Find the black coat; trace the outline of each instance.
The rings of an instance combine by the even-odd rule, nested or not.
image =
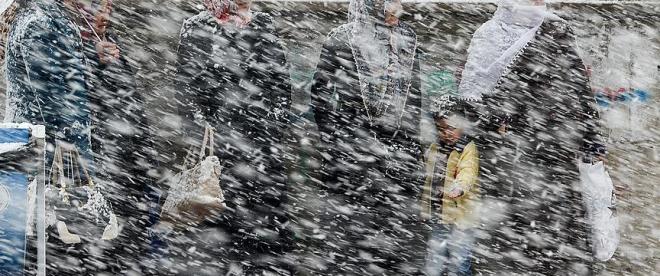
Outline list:
[[[46,142],[54,148],[56,140],[75,145],[85,158],[91,158],[89,131],[90,120],[88,104],[89,91],[85,73],[86,59],[84,54],[80,31],[62,3],[50,0],[31,2],[31,3],[22,7],[9,34],[6,51],[7,97],[6,101],[7,111],[4,119],[6,122],[41,124],[46,125]],[[49,149],[47,162],[49,167],[53,155]]]
[[[88,62],[88,82],[90,89],[90,108],[92,115],[92,148],[94,149],[97,168],[97,178],[102,181],[108,198],[123,228],[118,240],[114,242],[116,248],[112,253],[112,258],[119,261],[123,270],[135,261],[135,253],[139,251],[141,256],[148,249],[149,239],[146,234],[149,226],[147,210],[141,207],[149,202],[148,196],[155,181],[150,170],[157,169],[153,140],[147,119],[145,98],[136,90],[135,73],[125,56],[127,53],[123,52],[118,60],[105,64],[100,63],[95,47],[96,39],[85,40]],[[105,34],[108,40],[121,46],[116,36],[109,32]]]
[[[221,185],[229,208],[207,229],[216,229],[226,234],[231,245],[221,246],[212,243],[208,249],[214,252],[215,257],[226,256],[235,260],[248,261],[247,267],[266,267],[274,263],[261,257],[279,253],[285,246],[283,202],[286,196],[285,143],[290,111],[291,91],[284,50],[278,39],[272,18],[264,13],[254,13],[253,18],[247,27],[241,29],[221,25],[206,11],[184,22],[179,47],[175,85],[178,110],[183,119],[183,130],[187,139],[184,147],[188,149],[192,145],[199,148],[205,124],[209,124],[216,129],[215,143],[216,153],[223,166]]]
[[[423,255],[423,247],[413,248],[414,241],[423,241],[423,236],[414,229],[418,223],[419,210],[417,206],[421,184],[417,174],[421,171],[421,152],[418,138],[421,108],[421,100],[418,53],[414,53],[413,77],[400,125],[371,124],[360,90],[359,77],[350,43],[352,23],[341,26],[332,31],[324,43],[311,90],[313,108],[320,135],[318,147],[321,158],[320,181],[321,206],[318,236],[324,237],[319,241],[318,257],[329,267],[321,273],[364,273],[372,261],[360,257],[360,250],[386,259],[385,263],[376,261],[374,264],[394,272],[395,268],[405,263],[410,266]],[[408,26],[401,23],[402,32],[414,39],[416,33]]]
[[[579,190],[577,162],[581,149],[599,142],[597,113],[594,108],[595,103],[583,63],[576,51],[574,35],[563,20],[546,18],[535,37],[512,63],[504,75],[500,79],[493,95],[484,97],[482,105],[478,105],[477,110],[483,119],[484,135],[480,145],[482,153],[481,185],[483,192],[485,232],[479,236],[483,238],[476,247],[480,261],[476,268],[485,273],[525,273],[536,272],[546,274],[580,273],[583,269],[588,271],[590,265],[589,228],[586,223],[582,199]],[[509,122],[508,134],[503,137],[495,133],[503,121]]]

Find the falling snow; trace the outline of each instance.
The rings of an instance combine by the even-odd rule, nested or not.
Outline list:
[[[0,17],[0,75],[0,195],[0,275],[38,274],[40,224],[45,223],[46,275],[445,275],[650,275],[659,270],[658,170],[660,41],[660,6],[656,1],[464,0],[176,0],[18,0]],[[64,157],[63,176],[51,178],[56,148],[77,149]],[[11,131],[45,124],[45,139],[35,132],[24,137]],[[45,217],[38,216],[40,187],[45,187]],[[3,10],[11,1],[0,1]]]

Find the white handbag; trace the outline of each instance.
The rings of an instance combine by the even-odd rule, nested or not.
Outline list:
[[[117,237],[119,233],[118,221],[110,203],[103,194],[103,189],[95,184],[84,162],[75,146],[58,143],[55,149],[50,174],[50,183],[46,188],[46,193],[48,208],[47,214],[51,226],[56,226],[57,235],[60,240],[66,244],[73,244],[82,242],[81,238],[88,240],[111,240]]]
[[[214,149],[213,140],[214,130],[210,127],[206,127],[201,149],[196,163],[192,168],[183,170],[172,178],[167,198],[162,208],[161,217],[161,221],[172,223],[175,227],[178,226],[190,225],[195,226],[211,216],[223,211],[226,207],[223,192],[220,185],[221,166],[218,157],[213,155]],[[189,156],[185,159],[188,160],[192,151],[189,151]],[[205,153],[208,148],[209,154]]]

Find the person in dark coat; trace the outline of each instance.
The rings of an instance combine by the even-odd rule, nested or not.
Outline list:
[[[248,274],[285,269],[280,260],[286,245],[284,202],[286,195],[285,142],[289,119],[291,100],[291,90],[284,49],[279,40],[272,18],[267,14],[251,11],[251,0],[205,0],[206,10],[184,22],[181,32],[175,81],[176,97],[179,113],[182,117],[184,134],[187,138],[185,148],[199,148],[206,124],[215,128],[215,152],[223,166],[220,184],[224,193],[227,208],[220,216],[207,219],[206,223],[189,232],[185,243],[177,243],[174,239],[170,244],[170,251],[179,255],[181,260],[192,260],[210,263],[198,267],[182,261],[173,268],[179,271],[215,274],[219,271],[238,270]],[[187,250],[195,245],[196,251]]]
[[[97,166],[97,176],[102,180],[110,201],[117,216],[122,230],[117,240],[113,241],[113,247],[108,253],[109,260],[108,264],[115,272],[136,269],[140,271],[138,266],[131,266],[142,259],[148,248],[149,239],[147,235],[148,223],[146,210],[140,207],[149,202],[148,198],[155,182],[149,171],[157,168],[154,156],[153,138],[150,131],[145,109],[146,103],[144,97],[137,91],[135,73],[124,53],[120,52],[119,39],[112,30],[110,17],[112,10],[111,1],[92,1],[90,6],[81,6],[77,23],[81,26],[88,62],[88,82],[90,89],[90,108],[92,115],[92,145],[94,149]]]
[[[84,161],[73,165],[62,162],[67,173],[81,176],[80,182],[86,183],[87,178],[94,175],[93,157],[90,139],[91,120],[89,106],[90,91],[87,82],[86,67],[87,61],[80,29],[74,19],[77,15],[77,8],[74,1],[63,1],[45,0],[41,1],[21,1],[19,13],[12,26],[6,48],[7,82],[7,109],[5,121],[17,123],[28,123],[46,125],[46,176],[57,173],[50,170],[55,154],[56,145],[67,151],[75,147]],[[103,270],[104,257],[93,254],[91,248],[97,249],[96,237],[83,236],[84,242],[76,244],[66,244],[62,239],[63,234],[53,226],[48,228],[47,261],[47,272],[59,275],[73,275],[88,274]],[[78,226],[93,231],[83,220],[83,212],[64,202],[64,196],[53,196],[47,202],[47,212],[54,215],[56,220],[65,222],[71,229]],[[75,187],[68,187],[65,196],[77,195],[80,190]],[[65,160],[69,161],[76,157],[69,154],[64,156]],[[51,208],[64,205],[68,206],[53,212]],[[81,164],[87,164],[87,170],[83,170]],[[59,187],[58,183],[50,183],[55,188]],[[102,226],[95,229],[103,232]]]
[[[483,129],[481,182],[483,207],[481,239],[476,248],[477,258],[476,267],[479,272],[489,274],[587,274],[591,263],[589,227],[586,223],[579,185],[578,158],[585,149],[597,148],[600,143],[598,116],[584,65],[577,52],[574,34],[566,21],[547,11],[541,0],[520,4],[504,1],[499,6],[492,19],[478,29],[472,39],[468,58],[459,88],[460,97],[472,101],[474,109],[480,116]]]
[[[317,259],[319,264],[315,269],[324,274],[407,274],[419,272],[424,256],[424,234],[419,231],[419,202],[421,186],[422,154],[418,137],[421,111],[418,47],[416,35],[413,28],[397,19],[402,9],[400,1],[377,1],[351,0],[349,7],[349,22],[332,30],[325,40],[311,90],[313,108],[320,135],[318,147],[321,156],[320,181],[321,206],[316,248],[310,257]]]
[[[41,124],[46,126],[47,142],[51,153],[56,141],[76,146],[83,156],[91,161],[90,132],[89,90],[87,86],[85,72],[85,58],[79,27],[72,21],[72,1],[43,0],[39,1],[21,2],[21,9],[10,32],[6,47],[7,91],[5,122]]]

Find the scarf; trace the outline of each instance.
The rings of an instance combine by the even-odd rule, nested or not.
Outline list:
[[[5,54],[8,37],[12,25],[16,17],[18,10],[18,4],[14,4],[13,1],[0,1],[0,60],[0,64],[4,64]]]
[[[382,7],[376,7],[374,1],[364,0],[351,0],[349,7],[349,20],[352,24],[350,35],[350,45],[356,64],[362,98],[371,122],[385,114],[394,114],[399,125],[404,110],[412,80],[415,55],[417,45],[416,36],[412,31],[402,28],[400,24],[393,26],[387,26],[380,22],[375,22],[379,16],[373,16],[374,13],[384,13],[384,10],[374,10]]]
[[[493,93],[499,80],[509,66],[535,36],[544,19],[552,13],[546,12],[546,5],[535,6],[528,4],[529,0],[516,1],[504,0],[499,3],[493,18],[482,25],[474,34],[468,49],[468,57],[458,90],[461,99],[468,100],[480,100],[482,96]],[[527,4],[517,4],[516,2],[527,2]]]
[[[0,14],[4,13],[4,11],[8,9],[15,1],[13,0],[0,0]]]

